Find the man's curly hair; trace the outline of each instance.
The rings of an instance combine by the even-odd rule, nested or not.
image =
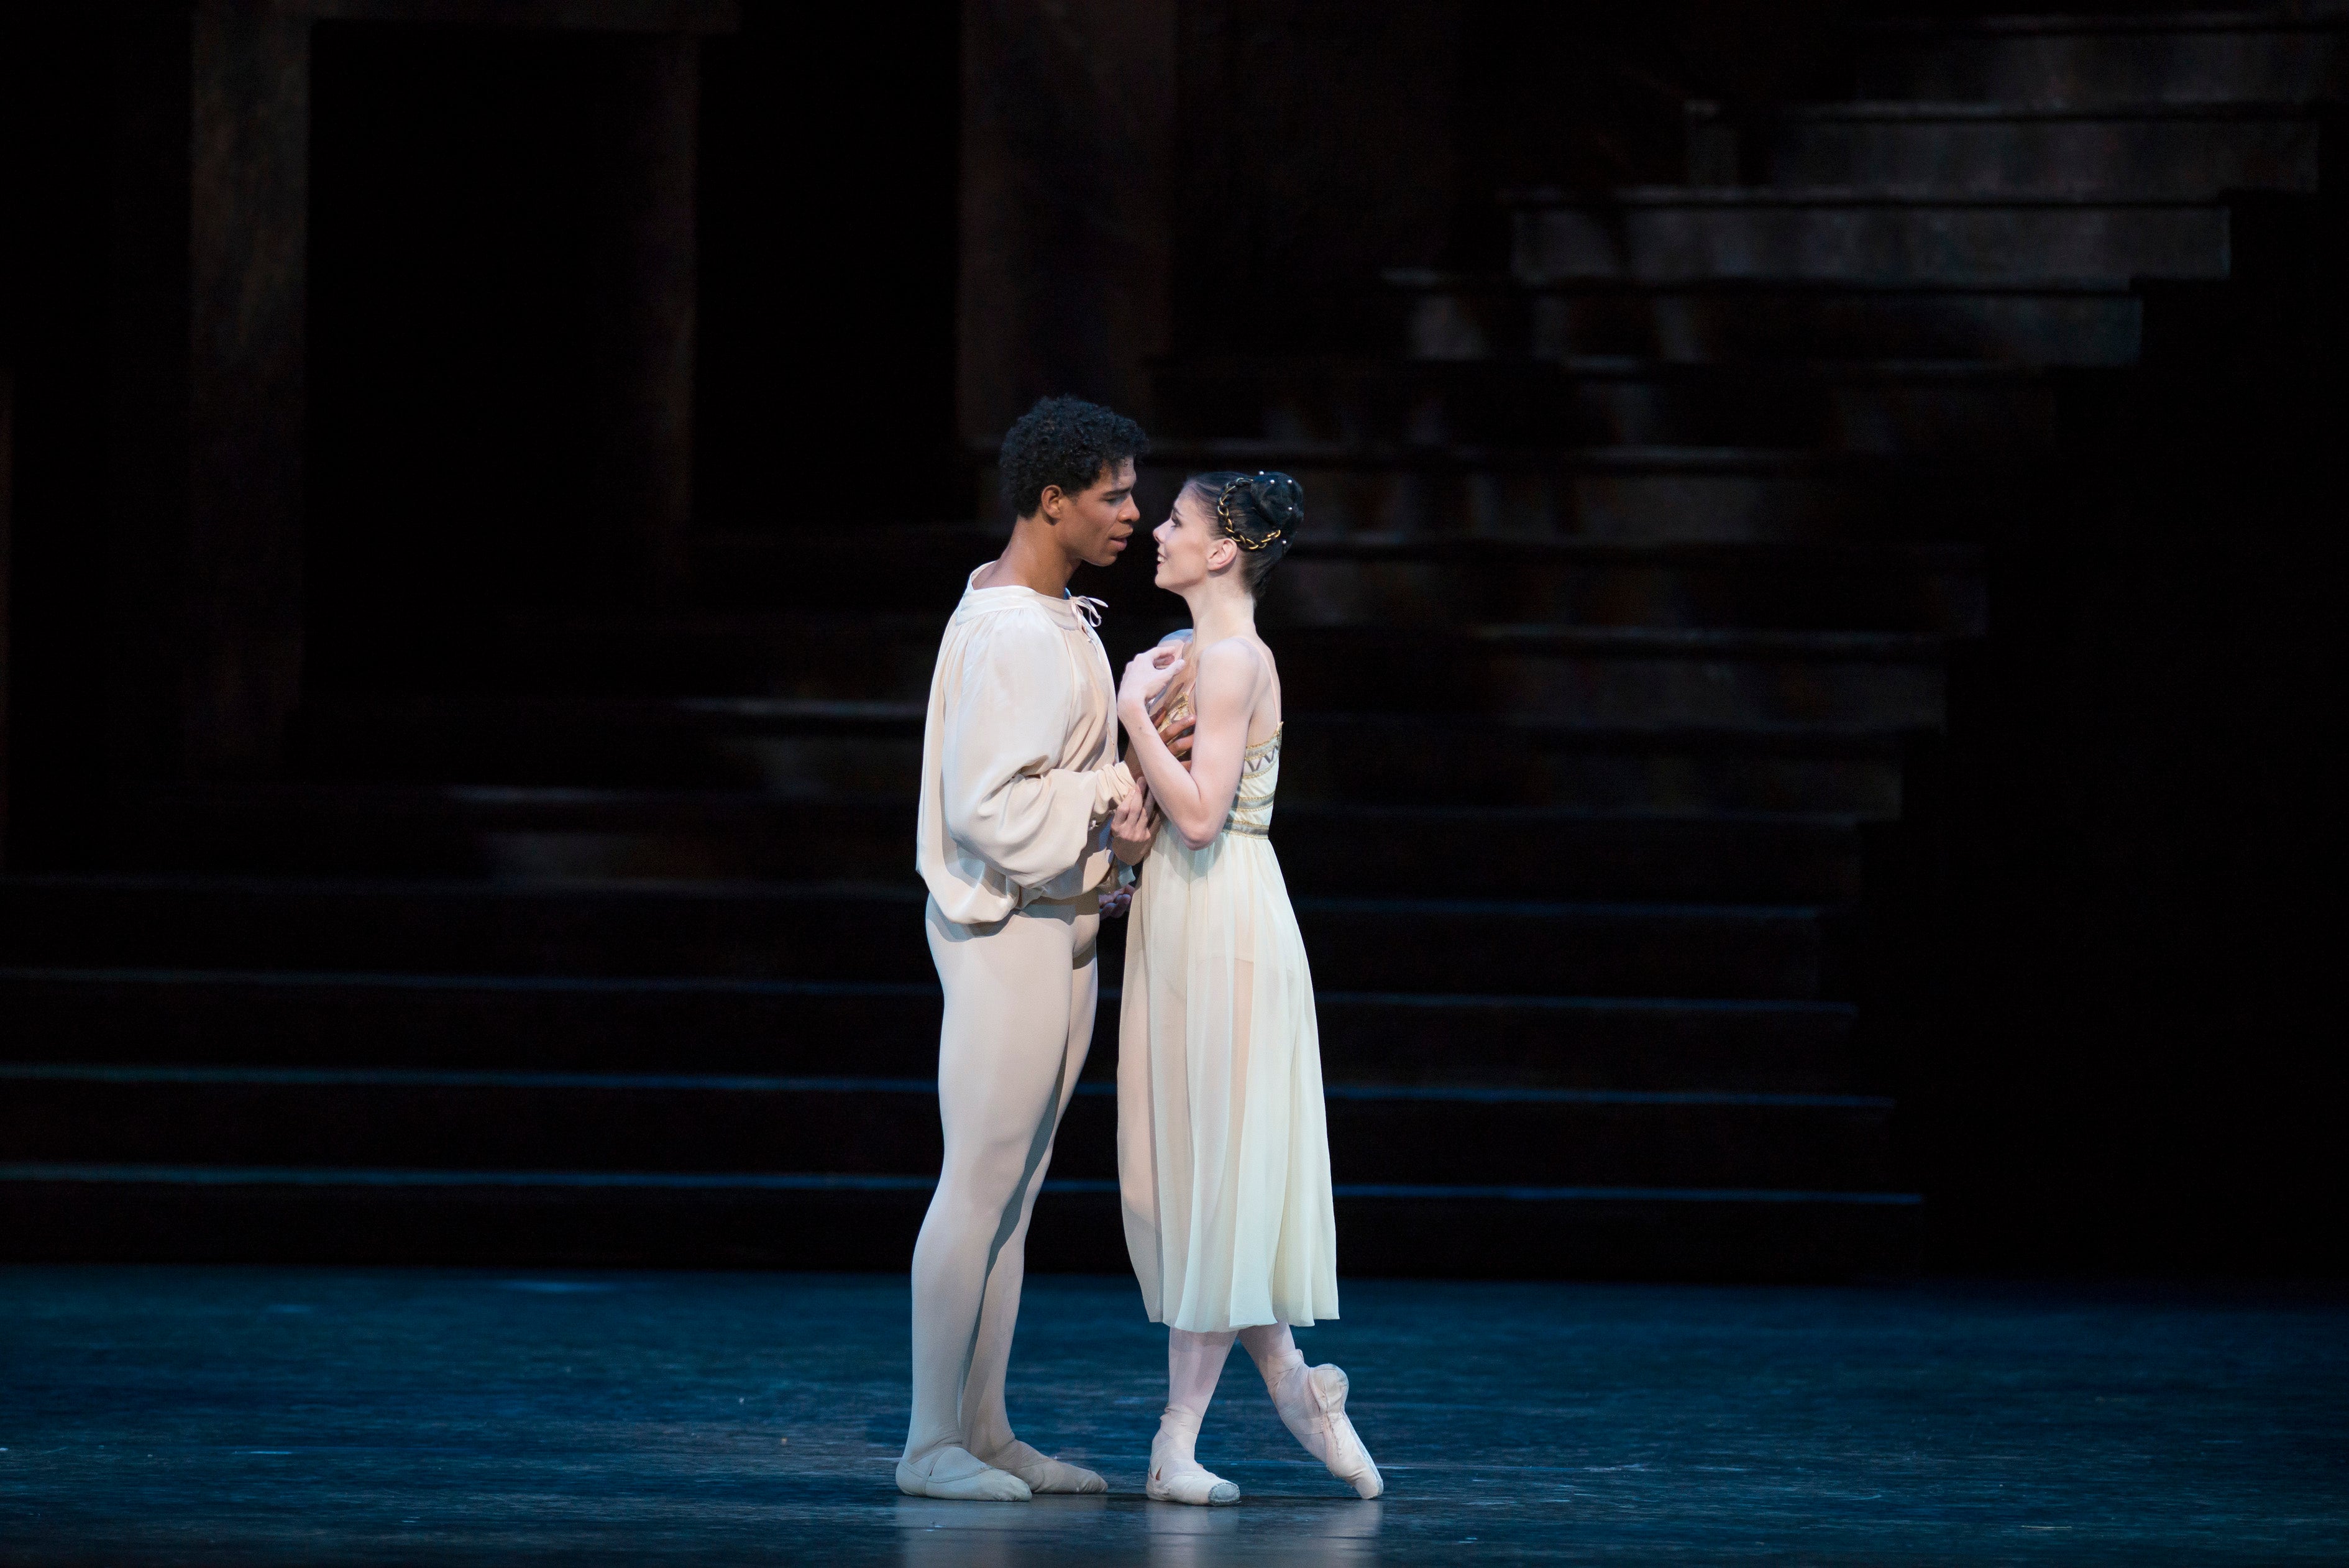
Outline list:
[[[1044,488],[1056,485],[1071,497],[1095,484],[1105,471],[1113,472],[1121,461],[1142,458],[1150,450],[1147,435],[1136,422],[1103,407],[1069,396],[1042,399],[1013,424],[1002,441],[999,462],[1002,495],[1015,517],[1031,516],[1040,509]]]

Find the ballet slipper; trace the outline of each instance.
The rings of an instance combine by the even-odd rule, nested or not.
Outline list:
[[[1346,1373],[1330,1364],[1307,1369],[1301,1353],[1293,1351],[1265,1369],[1266,1382],[1285,1426],[1336,1478],[1350,1484],[1361,1499],[1377,1498],[1383,1490],[1383,1480],[1344,1410],[1350,1386]]]
[[[1020,1479],[1037,1494],[1092,1494],[1107,1492],[1106,1481],[1099,1473],[1044,1455],[1028,1444],[1015,1439],[987,1458],[984,1462]]]
[[[1200,1424],[1199,1417],[1169,1406],[1163,1414],[1161,1429],[1154,1439],[1145,1491],[1150,1499],[1198,1506],[1223,1506],[1237,1502],[1241,1494],[1237,1485],[1203,1469],[1192,1452]]]
[[[946,1501],[1029,1501],[1033,1494],[1028,1483],[1017,1475],[987,1464],[959,1446],[949,1446],[933,1451],[917,1463],[899,1460],[895,1476],[900,1491],[907,1495]]]

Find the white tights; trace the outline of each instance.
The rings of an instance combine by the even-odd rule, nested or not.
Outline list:
[[[912,1263],[912,1411],[901,1476],[966,1475],[979,1468],[949,1450],[961,1449],[986,1464],[1042,1459],[1014,1439],[1005,1406],[1005,1376],[1024,1272],[1024,1242],[1060,1118],[1073,1093],[1090,1043],[1097,998],[1097,914],[1071,904],[1037,904],[992,926],[960,926],[944,919],[934,900],[926,910],[929,944],[946,996],[938,1072],[944,1153],[940,1178],[919,1234]]]
[[[1172,1327],[1169,1331],[1169,1408],[1187,1415],[1193,1435],[1180,1440],[1182,1459],[1191,1460],[1196,1428],[1204,1419],[1235,1338],[1246,1347],[1270,1386],[1287,1361],[1302,1361],[1288,1324],[1274,1324],[1200,1334]]]

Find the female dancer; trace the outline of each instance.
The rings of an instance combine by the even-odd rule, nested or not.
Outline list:
[[[1236,1502],[1239,1490],[1196,1462],[1195,1439],[1236,1334],[1256,1361],[1285,1424],[1305,1447],[1365,1499],[1380,1495],[1383,1481],[1344,1412],[1349,1380],[1335,1366],[1307,1368],[1289,1330],[1338,1314],[1333,1213],[1314,1006],[1306,954],[1268,834],[1278,770],[1282,693],[1274,658],[1255,629],[1255,597],[1302,521],[1301,488],[1286,474],[1213,472],[1189,480],[1159,528],[1157,585],[1183,596],[1194,618],[1188,650],[1164,643],[1131,662],[1121,683],[1119,715],[1161,821],[1152,836],[1138,805],[1112,821],[1121,857],[1145,859],[1132,906],[1119,1049],[1119,1160],[1128,1245],[1151,1320],[1169,1325],[1169,1399],[1153,1445],[1148,1495],[1196,1505]],[[1191,724],[1187,769],[1154,723],[1150,705],[1160,696],[1168,734]]]

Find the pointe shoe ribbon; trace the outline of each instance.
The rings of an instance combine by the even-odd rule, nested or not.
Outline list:
[[[1169,1406],[1164,1412],[1160,1431],[1154,1438],[1145,1491],[1150,1499],[1197,1506],[1223,1506],[1237,1502],[1241,1494],[1237,1485],[1205,1469],[1188,1451],[1200,1426],[1199,1417]]]
[[[1383,1480],[1344,1409],[1350,1384],[1342,1369],[1328,1364],[1308,1369],[1299,1355],[1268,1376],[1277,1408],[1285,1424],[1305,1447],[1322,1459],[1332,1475],[1351,1486],[1361,1499],[1374,1499],[1383,1492]]]
[[[1024,1501],[1032,1499],[1031,1488],[1019,1476],[984,1463],[961,1447],[947,1447],[935,1451],[916,1461],[899,1460],[895,1469],[896,1485],[905,1495],[946,1501]]]
[[[1096,1494],[1107,1492],[1106,1480],[1096,1472],[1042,1454],[1026,1442],[1015,1440],[987,1458],[986,1463],[1018,1477],[1038,1494]]]

